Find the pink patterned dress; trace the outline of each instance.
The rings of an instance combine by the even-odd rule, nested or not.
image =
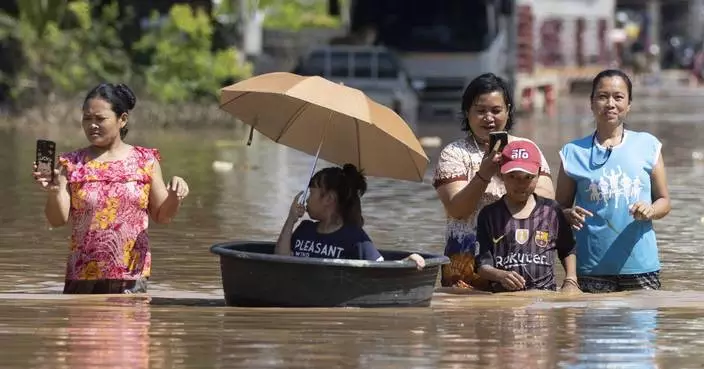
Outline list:
[[[149,277],[151,269],[151,256],[147,232],[149,217],[148,209],[153,167],[160,159],[159,150],[134,146],[126,159],[107,162],[91,160],[86,149],[77,150],[60,156],[59,163],[66,168],[71,197],[70,218],[72,226],[72,235],[65,280],[136,280]]]

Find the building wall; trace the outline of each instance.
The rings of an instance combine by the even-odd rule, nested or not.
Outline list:
[[[686,22],[678,22],[681,24],[686,24],[686,26],[677,30],[683,33],[687,31],[686,36],[694,40],[700,40],[704,39],[704,0],[689,0],[687,12],[683,14],[687,15]]]
[[[615,5],[615,0],[518,0],[518,6],[528,6],[532,9],[533,17],[534,56],[536,65],[546,67],[562,67],[600,65],[609,64],[612,46],[608,43],[609,31],[613,28]]]

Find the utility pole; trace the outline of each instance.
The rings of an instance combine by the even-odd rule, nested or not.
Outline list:
[[[660,67],[660,63],[659,61],[662,54],[660,47],[660,34],[662,20],[660,15],[661,11],[661,0],[648,0],[646,4],[646,9],[649,19],[649,26],[647,30],[648,47],[646,50],[646,54],[651,56],[655,69],[659,71]],[[652,53],[657,50],[657,54]]]
[[[264,20],[265,13],[259,9],[259,0],[231,0],[236,13],[234,14],[237,24],[237,31],[239,39],[239,47],[241,52],[243,52],[248,60],[259,57],[262,52],[262,24]]]
[[[239,46],[242,51],[245,47],[248,20],[249,17],[248,0],[232,0],[232,9],[236,12],[235,17],[237,24],[237,30],[239,38]]]
[[[501,11],[505,17],[507,34],[507,49],[506,72],[508,81],[512,91],[515,91],[516,86],[517,62],[517,41],[518,37],[517,32],[517,28],[518,18],[516,10],[516,0],[501,0]]]

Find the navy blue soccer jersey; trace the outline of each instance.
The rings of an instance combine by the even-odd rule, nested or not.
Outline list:
[[[556,201],[535,195],[536,206],[526,219],[517,219],[512,216],[503,198],[483,208],[478,215],[477,226],[477,241],[479,245],[479,255],[476,261],[478,270],[482,265],[486,265],[520,274],[526,281],[526,289],[556,290],[554,267],[556,253],[560,260],[575,252],[575,242],[569,225]],[[495,292],[505,291],[501,284],[494,282],[491,287]]]

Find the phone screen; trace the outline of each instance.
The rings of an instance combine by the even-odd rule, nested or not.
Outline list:
[[[44,175],[50,175],[53,182],[54,177],[55,159],[55,144],[53,141],[43,140],[37,140],[36,152],[36,156],[37,170]]]
[[[498,150],[499,152],[503,150],[504,148],[508,143],[508,133],[505,131],[497,131],[495,132],[490,132],[489,136],[490,134],[489,150],[492,150],[496,144],[496,142],[501,142]]]

